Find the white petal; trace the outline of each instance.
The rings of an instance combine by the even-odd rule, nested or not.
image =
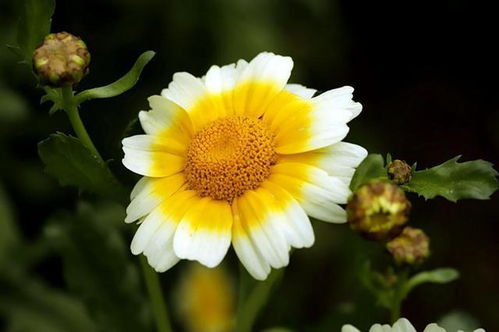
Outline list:
[[[185,110],[183,109],[173,102],[161,96],[152,96],[148,98],[151,109],[150,111],[143,111],[139,112],[139,118],[142,127],[147,134],[152,135],[163,135],[173,137],[179,140],[192,135],[192,124]]]
[[[412,325],[406,318],[399,318],[401,319],[397,320],[393,326],[392,331],[395,332],[416,332],[415,328]],[[445,332],[445,331],[446,330],[442,331]]]
[[[196,197],[196,193],[192,191],[181,191],[164,201],[149,214],[146,216],[136,232],[131,244],[131,250],[134,255],[140,254],[145,250],[153,236],[160,226],[166,223],[178,224],[190,205]]]
[[[161,92],[162,96],[172,101],[187,111],[195,105],[200,99],[202,97],[207,94],[207,90],[201,79],[198,78],[186,72],[178,72],[173,75],[173,79],[169,86]]]
[[[290,92],[300,97],[305,99],[309,99],[313,97],[313,96],[317,91],[317,90],[305,87],[305,86],[298,84],[287,84],[284,89],[285,90]]]
[[[269,53],[260,53],[244,67],[241,71],[233,93],[233,106],[235,114],[253,116],[258,118],[263,114],[268,106],[273,100],[282,90],[285,86],[290,75],[293,65],[291,57],[284,57]]]
[[[129,223],[134,221],[149,213],[164,200],[168,198],[179,190],[184,183],[184,178],[183,174],[177,174],[169,177],[161,178],[152,178],[144,177],[137,183],[136,188],[139,187],[139,189],[134,189],[134,193],[133,198],[126,210],[127,214],[124,222]]]
[[[144,254],[147,258],[149,264],[158,272],[164,272],[176,264],[180,259],[174,254],[173,245],[173,237],[177,224],[170,222],[163,222],[158,228],[150,239],[147,246],[144,251]]]
[[[355,170],[362,161],[367,155],[367,150],[360,146],[353,144],[344,142],[340,142],[335,144],[319,149],[302,153],[285,155],[280,156],[280,160],[283,162],[296,162],[308,164],[325,170],[328,174],[341,180],[348,186],[355,171]]]
[[[162,177],[171,175],[179,172],[185,167],[185,160],[183,156],[161,151],[146,151],[123,146],[123,150],[125,154],[122,162],[125,167],[134,172],[143,175],[153,177]]]
[[[269,195],[273,196],[274,203],[270,203],[270,198],[268,205],[271,206],[277,210],[282,210],[283,217],[280,220],[280,227],[288,242],[292,246],[296,248],[310,247],[314,242],[315,238],[312,226],[308,217],[298,202],[294,199],[292,195],[282,188],[270,182],[264,182],[261,188],[267,190]]]
[[[435,323],[434,323],[427,325],[423,332],[445,332],[447,331],[443,328],[439,326]]]
[[[231,238],[232,216],[231,210],[229,204],[225,201],[213,200],[210,198],[206,197],[201,199],[189,209],[179,225],[175,234],[174,241],[174,249],[177,256],[183,259],[196,260],[208,267],[214,267],[218,265],[226,254],[230,246]]]
[[[343,325],[341,331],[342,332],[360,332],[360,330],[359,330],[355,327],[349,324],[345,325]]]
[[[259,252],[262,257],[274,268],[280,268],[286,266],[289,262],[289,253],[290,247],[284,236],[282,229],[279,225],[282,221],[282,216],[272,211],[263,199],[260,192],[249,190],[233,202],[233,211],[237,211],[239,220],[245,235],[251,239],[253,245]],[[235,209],[234,205],[238,205]]]
[[[313,166],[297,163],[279,163],[273,167],[269,181],[280,186],[293,195],[307,213],[309,215],[313,217],[324,221],[336,223],[342,223],[346,222],[346,212],[337,204],[345,204],[351,192],[347,185],[338,178],[329,176],[326,172]]]

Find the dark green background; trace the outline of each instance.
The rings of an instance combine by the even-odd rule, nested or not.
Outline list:
[[[424,168],[433,166],[459,154],[463,155],[462,160],[485,159],[497,164],[499,160],[498,52],[494,48],[498,38],[494,11],[473,1],[364,2],[360,1],[293,0],[174,1],[144,0],[94,1],[58,1],[52,31],[68,31],[84,38],[92,54],[91,72],[76,89],[80,90],[111,82],[127,71],[139,54],[150,48],[158,53],[146,68],[137,86],[124,95],[113,99],[88,102],[82,109],[82,117],[103,156],[114,160],[110,166],[129,187],[138,179],[121,165],[122,153],[120,143],[128,125],[147,104],[146,98],[167,86],[174,71],[187,71],[197,76],[203,75],[211,64],[228,64],[240,58],[249,60],[262,50],[291,56],[296,64],[290,80],[322,91],[345,85],[355,86],[355,99],[365,105],[361,116],[351,123],[351,131],[346,140],[363,145],[371,152],[388,153]],[[60,210],[75,211],[79,198],[78,191],[61,187],[45,173],[37,155],[37,143],[55,131],[72,132],[62,111],[49,118],[47,105],[38,105],[41,95],[30,72],[4,46],[0,46],[0,189],[4,206],[11,211],[15,225],[24,238],[0,269],[0,320],[8,331],[42,331],[13,327],[14,322],[34,319],[33,312],[45,312],[45,306],[22,294],[23,283],[12,283],[12,270],[29,279],[88,303],[81,290],[95,285],[75,285],[65,279],[60,251],[74,243],[53,246],[47,232],[49,220],[73,218],[60,216]],[[417,288],[404,306],[403,312],[419,329],[454,310],[461,310],[476,318],[488,331],[499,331],[499,293],[498,202],[496,193],[490,201],[465,201],[454,204],[438,198],[427,203],[411,195],[414,207],[411,224],[424,229],[431,236],[433,255],[424,268],[451,266],[461,271],[461,279],[448,285],[425,285]],[[388,317],[361,288],[355,271],[366,256],[375,257],[382,263],[385,255],[377,244],[367,243],[346,227],[315,222],[316,244],[311,249],[295,251],[284,279],[257,324],[258,328],[282,326],[299,331],[337,331],[342,324],[352,322],[363,328],[377,321],[385,321]],[[14,43],[19,6],[16,0],[2,0],[0,4],[0,44]],[[112,210],[112,226],[124,235],[123,259],[133,266],[137,262],[127,251],[132,226],[120,225],[121,209],[105,207]],[[185,263],[162,275],[165,290],[171,291]],[[138,306],[136,315],[145,310],[143,321],[150,319],[146,302],[140,297],[129,300]],[[105,265],[106,252],[96,250],[92,254]],[[85,240],[98,247],[102,238],[96,237]],[[232,252],[228,264],[237,270]],[[87,308],[93,318],[102,314]],[[110,267],[107,275],[118,273]],[[118,300],[120,305],[127,301],[126,297]],[[85,261],[78,267],[85,271]]]

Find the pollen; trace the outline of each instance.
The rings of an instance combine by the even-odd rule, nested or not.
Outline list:
[[[198,132],[193,138],[188,148],[185,169],[186,181],[189,188],[198,192],[199,196],[222,200],[226,200],[230,202],[235,198],[242,195],[245,191],[258,188],[261,183],[270,175],[272,165],[276,163],[277,155],[275,151],[275,144],[273,135],[260,119],[243,116],[230,116],[213,121]]]

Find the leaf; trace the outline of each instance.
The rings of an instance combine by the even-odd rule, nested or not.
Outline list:
[[[452,268],[440,268],[430,271],[424,271],[417,274],[410,278],[405,286],[405,294],[407,294],[415,287],[421,284],[426,283],[434,283],[443,284],[448,283],[455,280],[459,278],[459,272]]]
[[[24,61],[28,64],[31,64],[33,53],[38,44],[40,44],[45,36],[50,33],[51,22],[51,18],[54,12],[55,6],[55,0],[24,0],[23,9],[20,16],[17,42]]]
[[[51,88],[47,86],[44,86],[43,89],[45,90],[46,94],[41,98],[40,103],[42,104],[46,102],[51,101],[53,104],[50,109],[49,112],[50,115],[54,114],[55,112],[60,110],[64,110],[62,91],[62,89],[60,88]]]
[[[40,157],[44,163],[46,172],[56,178],[62,186],[75,186],[84,191],[95,193],[103,196],[121,199],[126,194],[123,187],[117,181],[106,165],[90,152],[77,138],[60,133],[56,133],[38,144],[38,149]]]
[[[489,199],[492,194],[498,189],[497,173],[490,162],[479,160],[458,163],[460,156],[456,157],[430,169],[423,170],[414,172],[413,176],[409,184],[401,187],[408,191],[417,193],[427,199],[431,199],[437,196],[441,196],[455,203],[458,199]]]
[[[12,271],[6,270],[0,272],[0,306],[0,312],[7,323],[7,327],[6,331],[41,332],[79,332],[98,331],[81,302],[59,291],[41,283],[24,274],[12,273]]]
[[[152,51],[147,51],[141,54],[129,72],[115,82],[108,85],[83,91],[77,94],[75,98],[77,105],[85,101],[93,99],[114,97],[123,93],[132,88],[137,82],[143,69],[156,53]]]
[[[384,165],[383,157],[379,154],[369,154],[362,162],[357,168],[350,184],[350,189],[354,192],[362,185],[374,179],[386,179],[387,177],[386,169]]]
[[[101,205],[94,207],[81,202],[76,215],[67,214],[51,221],[45,231],[47,240],[62,257],[64,275],[70,290],[78,294],[88,309],[91,315],[99,325],[102,331],[114,331],[118,332],[137,331],[150,331],[150,310],[147,300],[142,296],[145,292],[141,285],[137,265],[132,262],[133,257],[118,228],[124,218],[124,209],[118,205]]]
[[[15,251],[15,247],[20,243],[21,238],[14,219],[14,215],[9,201],[5,191],[4,190],[0,183],[0,269],[4,268],[3,263],[8,260]]]

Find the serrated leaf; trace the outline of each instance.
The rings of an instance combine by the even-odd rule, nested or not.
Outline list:
[[[372,180],[377,179],[386,179],[387,177],[386,169],[385,169],[383,157],[379,154],[369,154],[362,162],[355,171],[354,175],[350,184],[350,188],[353,192],[357,189],[362,185]]]
[[[89,151],[77,138],[60,133],[53,134],[47,139],[38,144],[38,149],[40,157],[45,165],[45,171],[57,179],[61,185],[75,186],[84,191],[95,193],[105,196],[120,199],[125,195],[123,187],[117,181],[107,167],[107,165]]]
[[[19,22],[17,42],[24,61],[31,65],[32,54],[38,44],[42,42],[43,38],[50,33],[51,20],[55,7],[55,0],[24,0]]]
[[[460,155],[441,164],[430,169],[415,171],[409,184],[402,187],[407,191],[414,192],[427,199],[431,199],[437,196],[441,196],[451,201],[455,202],[461,199],[488,199],[498,189],[497,172],[491,163],[483,160],[478,160],[458,163]]]
[[[129,248],[119,231],[125,213],[122,207],[117,205],[100,205],[95,207],[81,202],[76,215],[67,214],[51,221],[45,231],[47,240],[62,257],[64,276],[70,289],[81,298],[91,315],[98,324],[102,331],[130,332],[143,331],[150,331],[150,310],[147,299],[142,295],[146,292],[141,286],[140,276],[137,265],[133,263],[134,257],[129,252]]]
[[[108,85],[83,91],[77,94],[75,98],[77,105],[88,100],[102,98],[110,98],[121,94],[132,88],[137,82],[143,69],[156,53],[152,51],[147,51],[141,54],[129,72],[115,82]]]

